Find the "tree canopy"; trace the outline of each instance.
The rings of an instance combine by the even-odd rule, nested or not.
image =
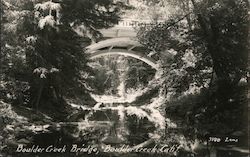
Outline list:
[[[60,100],[62,97],[77,91],[83,93],[88,100],[86,91],[89,90],[87,79],[91,75],[91,71],[86,64],[87,62],[84,52],[84,45],[88,45],[91,40],[95,40],[101,36],[98,29],[110,27],[117,23],[122,12],[122,8],[126,7],[122,2],[110,0],[96,1],[89,0],[49,1],[44,0],[30,1],[19,1],[5,0],[1,2],[3,7],[2,12],[1,26],[2,30],[1,43],[2,44],[1,51],[1,62],[5,65],[1,68],[4,80],[13,79],[18,82],[28,85],[26,89],[29,96],[29,100],[25,100],[37,107],[42,96],[53,99],[55,98]],[[21,78],[16,78],[17,74]],[[13,89],[13,92],[19,89]],[[4,75],[8,73],[9,71],[9,75]]]

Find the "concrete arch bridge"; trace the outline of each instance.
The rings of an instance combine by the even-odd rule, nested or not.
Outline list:
[[[151,57],[147,56],[143,50],[143,46],[137,41],[133,38],[127,37],[117,37],[119,38],[115,38],[107,39],[91,45],[86,48],[86,53],[89,57],[91,59],[109,55],[119,55],[128,56],[139,60],[149,65],[153,68],[157,70],[158,69],[158,65],[156,60]]]

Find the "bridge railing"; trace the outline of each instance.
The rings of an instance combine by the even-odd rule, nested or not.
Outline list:
[[[152,20],[146,20],[130,19],[122,19],[122,20],[118,22],[118,24],[113,27],[117,27],[130,28],[132,28],[145,25],[155,25],[155,23],[159,24],[163,24],[164,22],[163,20],[159,20],[156,22],[152,22]]]

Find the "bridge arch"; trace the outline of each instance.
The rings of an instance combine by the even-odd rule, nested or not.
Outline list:
[[[98,58],[99,57],[109,55],[113,55],[117,54],[118,55],[129,56],[142,61],[149,65],[153,68],[157,70],[158,69],[158,65],[156,61],[152,58],[146,55],[142,52],[132,50],[135,49],[137,47],[143,47],[139,42],[131,38],[111,38],[113,39],[108,39],[91,45],[86,48],[86,52],[89,56],[90,59]]]

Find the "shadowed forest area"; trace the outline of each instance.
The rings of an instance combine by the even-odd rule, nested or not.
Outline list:
[[[54,157],[87,156],[114,157],[118,156],[127,157],[157,156],[162,157],[247,157],[249,153],[249,94],[248,90],[249,84],[249,4],[249,0],[1,0],[1,22],[0,83],[0,157]],[[66,152],[17,152],[21,145],[28,148],[35,146],[46,148],[51,145],[55,147],[67,147]],[[90,146],[97,149],[99,153],[71,152],[73,144],[80,146]],[[168,148],[172,146],[177,147],[175,151],[160,152],[143,152],[142,148],[151,149],[155,146]],[[105,152],[105,148],[112,146],[118,148],[125,145],[133,148],[132,152],[113,151]]]

